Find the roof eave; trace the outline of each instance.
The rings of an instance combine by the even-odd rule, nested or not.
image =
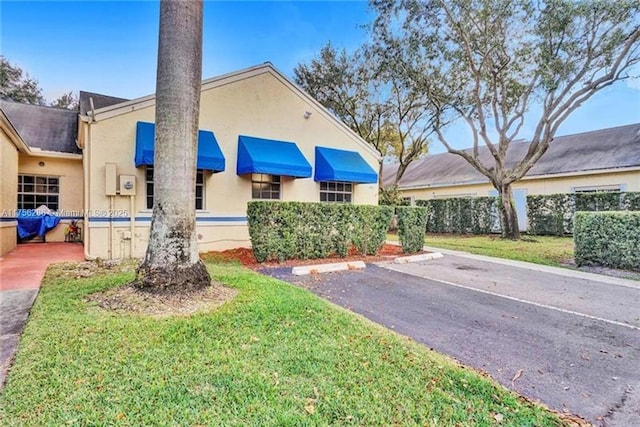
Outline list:
[[[627,172],[640,171],[640,165],[636,166],[617,168],[595,169],[589,170],[549,174],[526,176],[520,179],[520,181],[526,181],[558,178],[612,173],[622,173]],[[399,190],[414,190],[449,187],[455,187],[471,185],[489,184],[489,180],[483,181],[477,181],[458,182],[452,183],[428,184],[420,184],[408,186],[399,185]]]
[[[31,148],[27,155],[34,157],[40,157],[53,158],[73,160],[83,160],[83,154],[79,153],[70,153],[42,150],[38,148]]]
[[[2,124],[2,128],[6,130],[7,135],[8,135],[10,140],[19,152],[29,154],[30,148],[24,141],[11,121],[5,113],[4,110],[0,109],[0,123]]]

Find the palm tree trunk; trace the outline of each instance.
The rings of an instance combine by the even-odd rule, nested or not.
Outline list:
[[[209,286],[211,282],[208,272],[199,257],[195,229],[195,200],[196,154],[201,84],[202,54],[202,0],[162,0],[160,6],[160,22],[156,98],[156,132],[154,166],[154,203],[149,242],[144,260],[137,272],[136,286],[153,291],[172,290]]]

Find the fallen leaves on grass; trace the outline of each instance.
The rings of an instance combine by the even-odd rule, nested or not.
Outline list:
[[[314,403],[315,402],[311,401],[306,405],[304,407],[305,411],[310,414],[313,415],[315,412],[315,408]],[[311,400],[310,398],[309,400]]]
[[[235,297],[237,290],[216,284],[196,291],[184,292],[176,288],[175,292],[153,293],[145,292],[131,285],[114,288],[92,294],[87,297],[87,301],[96,303],[99,308],[123,314],[131,314],[146,315],[158,318],[174,316],[188,316],[200,312],[207,312],[212,310]]]

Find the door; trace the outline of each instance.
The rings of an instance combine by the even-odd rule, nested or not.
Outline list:
[[[527,230],[528,222],[526,206],[527,189],[514,189],[513,193],[514,202],[518,218],[519,231],[523,232]]]
[[[526,207],[526,203],[527,189],[514,189],[513,192],[513,197],[516,210],[518,217],[518,223],[520,231],[526,231],[528,226],[528,221]],[[496,208],[492,230],[492,232],[501,232],[499,214]],[[495,197],[499,196],[497,190],[489,190],[489,196]]]

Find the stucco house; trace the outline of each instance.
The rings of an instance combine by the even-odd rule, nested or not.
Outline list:
[[[0,159],[1,169],[0,192],[0,257],[15,247],[17,239],[17,209],[35,209],[44,204],[54,211],[60,211],[60,225],[46,235],[49,241],[64,241],[64,232],[70,221],[82,219],[82,154],[76,143],[78,124],[78,112],[43,106],[22,104],[9,101],[0,100]]]
[[[201,252],[250,245],[246,216],[247,201],[259,199],[294,201],[376,204],[378,196],[377,166],[380,154],[270,64],[261,65],[202,81],[199,127],[196,194],[197,235]],[[143,256],[146,249],[153,205],[153,160],[155,95],[129,100],[81,91],[80,113],[37,106],[26,106],[8,101],[0,103],[2,110],[2,255],[15,246],[16,209],[34,208],[25,201],[31,197],[36,205],[45,204],[58,213],[62,222],[46,236],[47,241],[64,241],[65,224],[80,219],[86,258],[122,258]],[[33,113],[37,109],[48,111],[53,116],[61,112],[67,127],[74,118],[73,135],[49,133]],[[21,181],[41,180],[48,186],[46,194],[30,193],[18,185]],[[43,137],[40,147],[29,133],[34,126]],[[57,122],[52,117],[45,122]]]
[[[608,191],[640,191],[640,123],[569,135],[555,137],[548,150],[525,176],[513,185],[515,205],[518,210],[521,230],[526,230],[526,196],[562,193]],[[450,153],[443,153],[426,156],[410,165],[398,184],[401,195],[416,200],[438,198],[488,196],[497,194],[488,180],[461,157]],[[529,143],[522,141],[511,144],[507,157],[507,165],[524,157]],[[396,166],[390,165],[383,170],[382,185],[390,185],[394,181]],[[485,146],[479,148],[481,157],[486,164],[490,164],[491,154]]]

